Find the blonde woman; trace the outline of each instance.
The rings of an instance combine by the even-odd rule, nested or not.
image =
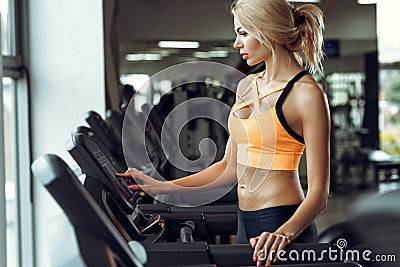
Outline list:
[[[318,72],[322,74],[323,13],[316,5],[308,4],[293,8],[286,0],[237,0],[232,5],[231,10],[233,15],[236,38],[234,45],[248,65],[252,66],[264,61],[266,69],[258,74],[250,75],[238,84],[236,101],[229,116],[228,124],[230,136],[226,146],[225,156],[222,160],[195,174],[172,181],[160,182],[131,167],[125,174],[117,174],[122,177],[134,177],[141,185],[133,185],[132,190],[144,190],[151,193],[161,193],[191,190],[201,190],[237,182],[238,198],[238,243],[250,243],[254,250],[254,260],[258,267],[262,264],[269,265],[278,257],[278,252],[291,242],[318,242],[318,237],[314,220],[326,205],[329,192],[329,166],[330,118],[326,95],[310,74]],[[305,197],[299,180],[298,169],[300,158],[305,148],[307,149],[306,159],[308,189]]]

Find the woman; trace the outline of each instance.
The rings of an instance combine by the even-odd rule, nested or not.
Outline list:
[[[125,174],[117,174],[122,177],[132,177],[140,181],[141,185],[132,186],[132,190],[144,190],[151,193],[177,192],[187,190],[200,190],[225,185],[234,181],[238,181],[238,243],[250,243],[254,250],[254,259],[259,267],[264,261],[267,266],[278,257],[278,252],[291,242],[317,242],[317,232],[313,221],[326,205],[329,192],[329,142],[330,124],[328,106],[325,94],[309,73],[322,72],[321,61],[323,57],[322,46],[323,17],[321,9],[309,3],[294,9],[286,0],[237,0],[232,5],[236,38],[234,45],[248,65],[252,66],[264,61],[266,69],[258,74],[250,75],[239,83],[236,100],[229,117],[228,125],[230,134],[223,159],[198,173],[172,181],[166,182],[157,181],[131,167]],[[307,194],[304,196],[298,177],[298,165],[305,146],[308,150],[306,155],[308,182]]]

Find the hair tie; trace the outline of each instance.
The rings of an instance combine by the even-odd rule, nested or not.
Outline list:
[[[299,15],[299,13],[297,9],[296,8],[292,8],[294,16],[295,27],[298,27],[303,24],[305,20],[305,16],[303,15]]]

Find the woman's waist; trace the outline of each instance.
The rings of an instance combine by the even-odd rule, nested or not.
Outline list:
[[[246,165],[239,163],[237,163],[238,184],[242,184],[247,185],[253,184],[257,181],[260,185],[263,184],[268,183],[269,187],[276,185],[296,185],[300,186],[298,172],[297,170],[275,170],[271,169],[257,168]]]
[[[275,195],[275,196],[267,194],[264,196],[260,197],[255,194],[250,194],[247,192],[240,191],[238,187],[238,199],[239,209],[246,211],[252,211],[282,206],[295,205],[299,205],[303,201],[304,197],[302,194],[283,195]]]
[[[266,170],[262,170],[245,167],[240,178],[238,176],[238,191],[239,207],[245,210],[255,210],[277,206],[299,204],[305,198],[302,190],[297,171],[286,171]]]

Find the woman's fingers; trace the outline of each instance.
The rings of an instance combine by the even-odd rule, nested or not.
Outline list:
[[[167,183],[153,178],[145,174],[141,171],[135,168],[130,168],[124,173],[116,173],[116,176],[127,180],[128,185],[133,179],[137,184],[131,184],[127,186],[134,191],[144,191],[149,194],[153,194],[166,193],[171,191],[171,186]]]
[[[251,238],[249,241],[252,248],[254,248],[256,244],[258,241],[259,237],[253,237],[255,238]]]
[[[255,248],[256,243],[257,244],[259,237],[253,237],[255,238],[251,238],[249,241],[250,244],[252,248]],[[257,260],[257,258],[254,251],[253,256],[253,261],[256,262]]]
[[[149,177],[144,174],[143,172],[138,170],[139,169],[133,168],[128,168],[128,170],[124,173],[115,173],[116,176],[122,178],[137,179],[141,181],[143,181],[149,178]]]
[[[266,252],[264,248],[264,245],[268,236],[271,233],[265,232],[258,237],[254,246],[253,259],[255,261],[257,261],[257,266],[260,266],[260,264],[266,257]]]
[[[262,262],[267,261],[268,263],[270,255],[273,253],[272,249],[272,245],[273,245],[276,239],[276,236],[272,233],[265,232],[263,233],[262,233],[261,237],[265,236],[265,240],[266,238],[264,245],[262,249],[263,251],[262,255],[260,255],[259,260],[260,261],[256,264],[259,266],[261,266]],[[266,266],[268,266],[267,264]]]
[[[116,176],[123,178],[133,178],[132,175],[132,173],[137,173],[135,172],[139,173],[140,171],[135,168],[129,168],[123,173],[115,173]]]
[[[277,233],[264,232],[258,237],[250,239],[250,243],[254,250],[253,257],[253,261],[257,261],[257,266],[261,266],[265,261],[265,266],[271,265],[274,261],[278,260],[279,254],[285,247],[289,243],[289,239],[285,236],[281,234]]]
[[[118,177],[125,178],[131,178],[131,174],[128,172],[124,172],[126,173],[116,173],[114,174]]]
[[[277,249],[277,252],[275,256],[273,261],[277,261],[280,255],[280,254],[283,250],[290,242],[289,238],[287,236],[283,235],[283,239],[280,243]]]
[[[265,266],[269,266],[275,258],[277,256],[278,248],[282,242],[283,241],[283,237],[280,235],[276,235],[278,234],[274,235],[274,240],[271,246],[270,247],[268,255]]]
[[[134,191],[143,191],[142,187],[141,186],[136,184],[135,185],[131,184],[133,185],[129,185],[128,188]]]
[[[124,173],[116,173],[115,175],[120,178],[125,179],[126,183],[128,184],[128,188],[133,191],[144,191],[146,186],[145,184],[147,184],[151,183],[152,178],[146,175],[141,171],[140,171],[135,168],[128,168],[128,170]],[[136,184],[138,183],[142,184],[140,185]]]

